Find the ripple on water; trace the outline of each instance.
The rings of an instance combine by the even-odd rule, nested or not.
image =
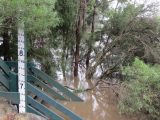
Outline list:
[[[117,108],[117,99],[112,90],[108,88],[104,88],[100,89],[101,88],[97,88],[95,89],[87,92],[81,93],[78,95],[85,101],[83,102],[69,102],[59,101],[67,107],[69,108],[83,118],[85,119],[83,120],[128,120],[124,118],[126,117],[120,115]],[[89,85],[87,86],[92,86],[90,85]]]

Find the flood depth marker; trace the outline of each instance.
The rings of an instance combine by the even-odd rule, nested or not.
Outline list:
[[[19,113],[25,113],[26,111],[26,89],[25,91],[26,87],[26,47],[25,43],[24,30],[24,24],[20,24],[18,30],[18,90],[20,94],[20,100],[19,109]]]

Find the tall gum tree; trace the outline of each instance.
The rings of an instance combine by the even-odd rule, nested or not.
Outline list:
[[[154,14],[156,6],[155,4],[144,5],[144,4],[133,3],[132,1],[125,0],[123,1],[117,1],[117,3],[116,7],[110,6],[113,5],[111,0],[111,4],[108,4],[108,8],[106,7],[103,12],[100,12],[102,16],[103,16],[107,19],[103,19],[101,22],[103,25],[103,27],[97,36],[97,41],[102,42],[104,46],[100,49],[97,47],[94,48],[96,52],[95,55],[92,55],[93,61],[88,68],[86,72],[86,77],[87,79],[91,79],[100,65],[103,64],[102,68],[104,69],[99,78],[101,79],[105,79],[106,78],[113,73],[113,72],[118,71],[120,66],[126,64],[130,61],[136,56],[138,55],[143,59],[147,59],[147,61],[150,60],[146,57],[149,55],[153,56],[154,60],[151,62],[156,61],[158,61],[159,57],[159,55],[158,50],[154,49],[158,47],[158,45],[156,42],[158,40],[157,31],[157,27],[153,27],[157,24],[155,18],[154,19]],[[104,4],[102,3],[107,1],[103,0],[99,2],[102,6]],[[102,38],[98,37],[101,33]],[[142,51],[143,55],[138,54]],[[113,60],[111,61],[113,62],[109,62],[109,59]],[[148,15],[153,17],[148,17]],[[102,37],[107,36],[104,38]],[[100,7],[99,10],[101,10]],[[150,42],[153,41],[155,42]]]
[[[81,38],[82,32],[85,22],[86,5],[87,1],[85,0],[80,0],[80,4],[79,8],[77,21],[76,24],[76,30],[75,34],[76,38],[75,47],[75,54],[74,58],[75,56],[74,67],[74,77],[77,78],[78,76],[78,71],[80,56],[80,48]]]
[[[43,36],[47,35],[50,31],[50,27],[55,27],[58,23],[59,20],[58,19],[56,12],[54,11],[55,5],[56,0],[0,0],[0,33],[3,38],[3,44],[0,46],[3,48],[3,52],[4,60],[9,60],[13,59],[11,53],[11,51],[15,51],[10,45],[13,41],[12,37],[16,35],[14,34],[17,34],[17,27],[19,22],[23,21],[25,25],[25,31],[29,40],[30,36],[33,42],[38,36]],[[32,36],[30,35],[34,36],[35,37],[31,37]]]

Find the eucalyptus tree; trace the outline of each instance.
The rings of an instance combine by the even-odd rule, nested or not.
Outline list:
[[[101,69],[102,69],[101,75],[99,77],[102,79],[104,79],[112,73],[119,70],[118,69],[118,68],[125,63],[130,62],[134,56],[140,56],[141,58],[149,60],[147,56],[147,55],[152,56],[153,60],[151,61],[158,62],[159,60],[159,53],[156,48],[159,44],[156,43],[159,42],[157,34],[158,24],[158,23],[155,16],[154,18],[155,7],[156,8],[155,4],[148,4],[148,5],[136,3],[126,0],[124,1],[117,1],[117,3],[115,7],[113,6],[112,1],[108,2],[108,8],[104,9],[98,9],[104,12],[100,12],[104,17],[101,22],[103,25],[103,27],[97,36],[97,41],[100,40],[103,45],[100,50],[99,47],[97,47],[93,48],[96,50],[95,53],[92,57],[91,63],[86,73],[86,77],[87,79],[91,79],[98,68],[102,65]],[[104,0],[102,0],[100,4],[103,6],[103,2],[107,2]]]
[[[52,36],[55,41],[57,41],[54,45],[53,47],[56,51],[58,49],[60,50],[58,54],[57,52],[57,56],[59,57],[59,61],[58,64],[60,67],[60,68],[62,71],[64,79],[66,79],[66,72],[69,72],[70,69],[72,72],[71,67],[73,62],[74,52],[74,46],[75,40],[74,42],[75,34],[74,36],[75,28],[75,20],[77,15],[77,11],[78,3],[80,2],[73,0],[60,0],[55,3],[55,8],[57,11],[58,15],[61,22],[58,26],[52,29]],[[56,54],[55,51],[54,54]]]
[[[153,4],[142,4],[129,0],[89,0],[67,1],[57,1],[57,9],[61,19],[62,23],[54,29],[53,28],[53,33],[56,33],[56,39],[60,41],[60,48],[62,48],[61,53],[61,66],[63,70],[63,75],[65,78],[65,70],[69,60],[72,61],[74,72],[73,70],[74,77],[78,77],[79,66],[83,66],[86,72],[86,78],[89,79],[93,77],[93,76],[100,67],[102,72],[101,71],[100,79],[105,78],[111,73],[119,70],[118,68],[122,65],[130,63],[135,56],[139,56],[145,60],[149,62],[159,62],[159,54],[156,48],[157,46],[158,38],[157,34],[158,30],[158,23],[154,14],[156,6]],[[153,61],[147,56],[153,56]],[[69,55],[69,51],[71,51]]]
[[[46,46],[49,40],[48,35],[51,31],[50,28],[53,27],[57,26],[59,22],[59,19],[55,10],[55,0],[0,0],[0,33],[3,38],[3,43],[0,47],[3,48],[3,52],[4,60],[7,60],[16,59],[16,54],[17,40],[16,42],[17,36],[17,28],[19,23],[23,21],[25,25],[25,33],[27,37],[28,51],[28,56],[37,59],[41,60],[40,59],[42,55],[51,55],[50,52],[48,45],[46,48]],[[40,61],[42,62],[44,59]]]

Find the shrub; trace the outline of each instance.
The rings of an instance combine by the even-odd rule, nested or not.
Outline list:
[[[122,84],[122,86],[120,92],[119,108],[122,113],[136,113],[145,114],[149,120],[159,120],[160,118],[160,67],[159,65],[155,65],[153,66],[145,64],[145,63],[137,58],[135,58],[135,60],[131,66],[127,66],[122,69],[124,75],[125,74],[127,76],[125,81]]]

